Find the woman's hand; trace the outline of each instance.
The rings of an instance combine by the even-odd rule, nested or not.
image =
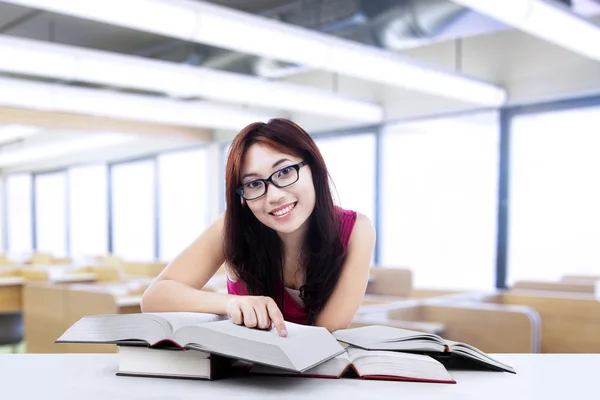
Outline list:
[[[287,332],[282,314],[274,300],[272,298],[263,296],[236,296],[227,303],[227,314],[233,323],[251,328],[268,329],[274,326],[281,337],[287,336]]]

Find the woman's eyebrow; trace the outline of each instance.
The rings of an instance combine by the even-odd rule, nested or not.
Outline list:
[[[272,168],[274,168],[286,161],[293,161],[287,158],[282,158],[284,159],[281,159],[276,162],[272,165]]]
[[[289,162],[293,161],[287,158],[282,158],[274,163],[272,166],[272,168],[274,168],[283,163],[286,161],[291,161]],[[246,179],[248,177],[256,177],[259,175],[256,173],[247,173],[242,176],[242,180]]]
[[[255,173],[247,173],[242,176],[242,180],[243,180],[249,177],[254,177],[259,176]]]

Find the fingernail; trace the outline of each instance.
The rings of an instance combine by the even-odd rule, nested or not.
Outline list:
[[[272,330],[275,326],[273,322],[271,324],[271,328]]]
[[[283,329],[280,332],[280,336],[285,337],[287,336],[287,330]]]

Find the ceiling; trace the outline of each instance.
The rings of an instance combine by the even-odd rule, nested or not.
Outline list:
[[[507,28],[493,20],[479,15],[448,0],[210,0],[209,3],[215,3],[309,29],[339,36],[373,46],[396,50],[467,35],[483,34]],[[253,56],[233,52],[205,45],[183,41],[152,34],[9,4],[0,2],[0,33],[14,36],[160,59],[249,74],[275,75],[275,67]]]
[[[396,51],[428,44],[434,42],[490,33],[507,29],[503,24],[458,5],[448,0],[213,0],[203,2],[217,4],[328,34],[335,35],[376,47]],[[5,3],[0,0],[0,34],[12,35],[27,38],[172,61],[255,75],[275,76],[275,66],[249,55],[237,53],[205,45],[164,37],[150,33],[138,31]],[[600,0],[549,0],[570,6],[575,12],[586,14],[600,11]]]
[[[207,2],[217,4],[328,34],[338,36],[391,52],[401,52],[407,49],[429,45],[433,43],[492,33],[510,29],[499,22],[474,12],[448,0],[212,0]],[[297,66],[273,60],[134,30],[5,3],[0,0],[0,34],[17,37],[132,55],[144,58],[164,60],[194,66],[200,66],[268,79],[277,80],[307,69],[302,66]],[[59,125],[34,134],[25,128],[25,134],[4,140],[0,137],[0,152],[24,147],[29,143],[38,145],[42,143],[38,135],[42,132],[59,140],[64,140],[64,126]],[[576,12],[586,16],[600,13],[600,0],[553,0],[572,8]],[[17,77],[35,81],[55,81],[72,86],[101,87],[116,91],[133,92],[127,88],[70,82],[24,75]],[[0,131],[11,123],[0,119]],[[81,132],[84,126],[77,126],[72,131]],[[12,125],[17,124],[23,125],[23,121],[13,121]],[[0,76],[16,76],[0,72]],[[101,123],[110,127],[110,120]],[[198,97],[187,100],[206,100]],[[157,96],[169,96],[163,93]],[[180,145],[185,144],[184,137]]]

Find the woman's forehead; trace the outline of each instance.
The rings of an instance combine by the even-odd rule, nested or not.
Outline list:
[[[282,152],[270,146],[262,144],[254,144],[248,148],[243,158],[242,169],[242,175],[250,173],[265,173],[278,166],[273,167],[273,165],[282,160],[287,159],[295,163],[300,162],[300,159],[296,156],[292,154]]]

